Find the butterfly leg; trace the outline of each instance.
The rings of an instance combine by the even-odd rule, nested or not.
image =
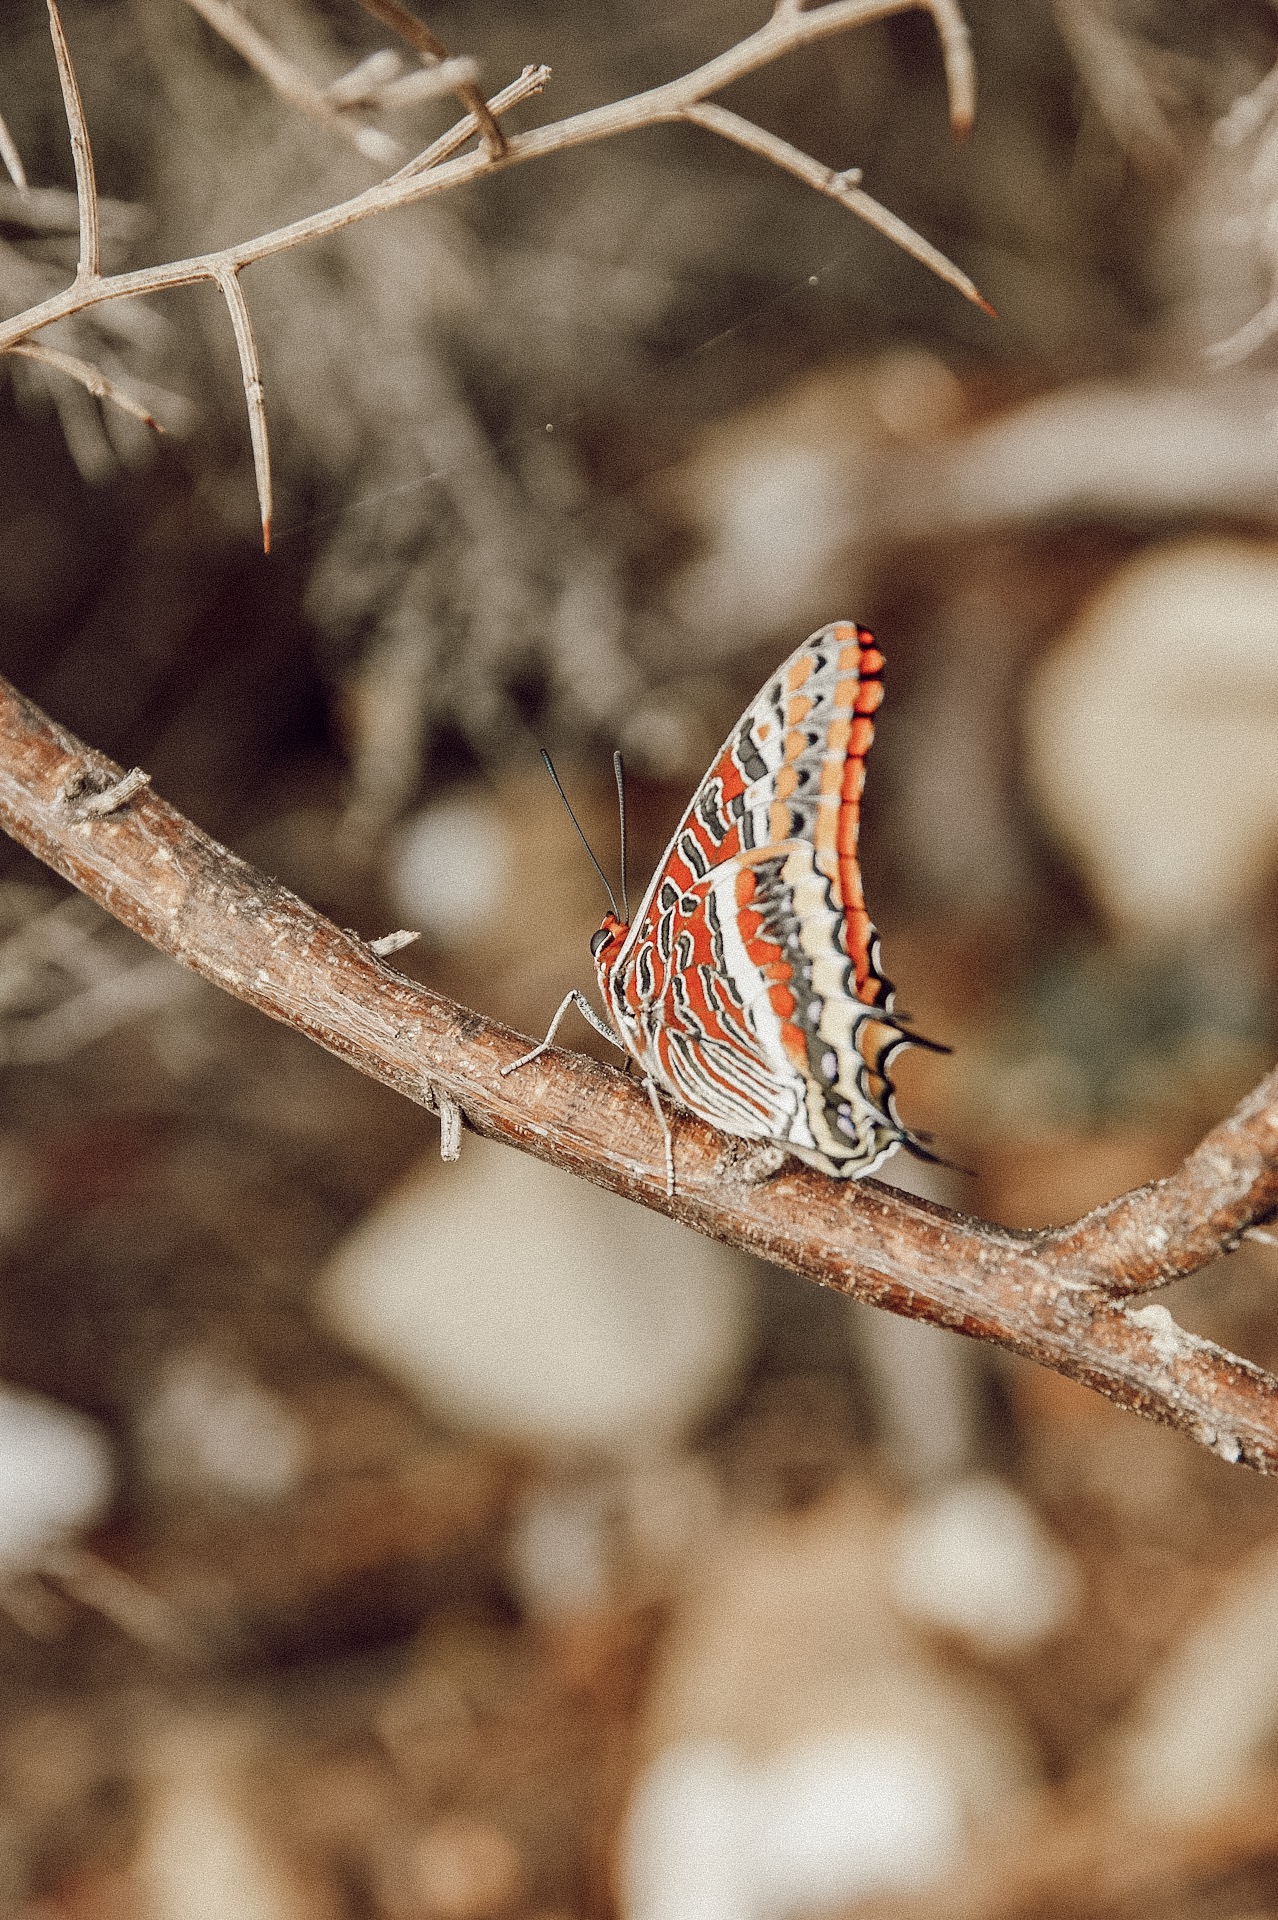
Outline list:
[[[672,1136],[668,1119],[661,1105],[656,1086],[652,1078],[646,1078],[644,1083],[651,1103],[663,1133],[664,1141],[666,1181],[666,1192],[669,1197],[673,1197],[675,1190],[675,1183]]]
[[[596,1012],[584,995],[574,989],[565,996],[551,1022],[544,1038],[539,1044],[510,1064],[501,1068],[501,1075],[505,1077],[548,1051],[564,1016],[574,1004],[594,1030],[621,1050],[625,1050],[615,1033]]]

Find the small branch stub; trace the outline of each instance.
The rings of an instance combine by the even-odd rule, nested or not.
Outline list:
[[[420,930],[402,929],[371,940],[368,944],[371,951],[380,958],[385,959],[415,943],[421,938]]]
[[[83,818],[105,817],[122,809],[139,793],[151,785],[151,775],[137,766],[115,779],[106,778],[94,768],[80,769],[63,782],[58,794],[59,802]]]
[[[442,1162],[451,1163],[459,1161],[461,1148],[462,1115],[460,1107],[452,1097],[435,1089],[435,1097],[441,1128],[440,1151]]]

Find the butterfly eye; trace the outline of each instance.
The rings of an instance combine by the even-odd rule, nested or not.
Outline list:
[[[607,928],[601,927],[591,938],[589,945],[592,956],[597,957],[610,938]]]

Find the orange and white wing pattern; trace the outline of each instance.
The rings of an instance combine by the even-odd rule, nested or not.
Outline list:
[[[897,1116],[889,1067],[896,1052],[913,1041],[893,1012],[893,987],[881,970],[878,937],[865,908],[857,852],[865,764],[882,695],[882,657],[870,632],[851,623],[835,623],[805,641],[777,671],[735,728],[700,786],[624,939],[601,946],[600,981],[618,1032],[647,1075],[690,1109],[731,1134],[776,1142],[828,1173],[849,1177],[870,1172],[899,1144],[920,1147]]]

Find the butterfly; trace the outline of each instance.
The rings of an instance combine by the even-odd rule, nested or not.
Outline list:
[[[878,936],[865,907],[857,853],[865,765],[883,692],[883,658],[867,628],[838,621],[810,637],[780,666],[733,729],[691,801],[633,918],[619,912],[606,878],[611,907],[590,944],[611,1029],[576,990],[566,995],[542,1043],[504,1070],[511,1073],[548,1049],[565,1014],[575,1004],[595,1029],[635,1059],[664,1132],[667,1193],[674,1193],[673,1144],[661,1092],[728,1134],[782,1148],[831,1176],[857,1177],[873,1172],[897,1146],[934,1158],[898,1117],[890,1068],[899,1050],[911,1044],[946,1050],[910,1032],[894,1010],[894,988],[882,970]],[[624,903],[624,789],[619,756],[615,759],[622,813]]]

